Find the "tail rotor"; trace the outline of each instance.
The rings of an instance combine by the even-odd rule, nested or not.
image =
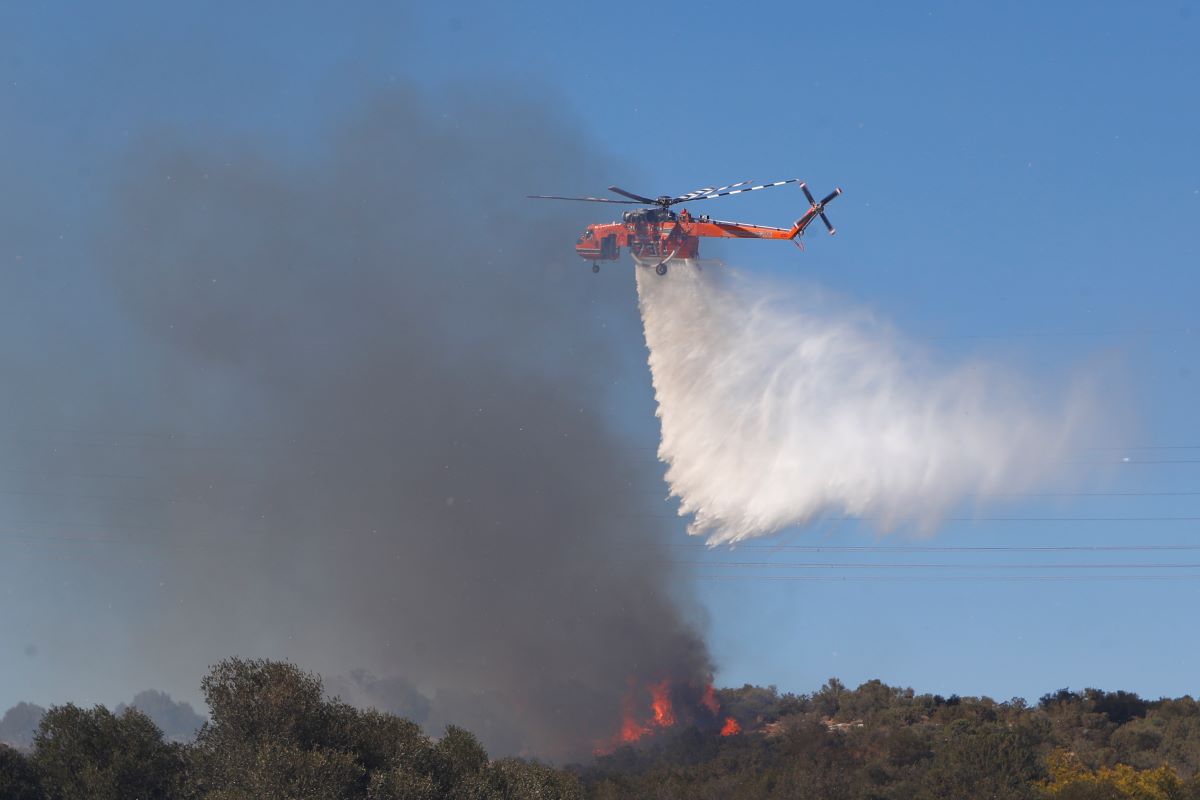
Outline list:
[[[806,213],[802,219],[806,223],[810,220],[812,215],[818,215],[827,229],[830,235],[836,234],[836,230],[829,220],[824,211],[825,206],[841,194],[841,189],[837,188],[819,201],[815,199],[804,182],[799,185],[810,204],[810,210]]]

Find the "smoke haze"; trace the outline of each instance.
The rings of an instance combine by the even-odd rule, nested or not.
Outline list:
[[[869,516],[881,531],[907,524],[928,531],[953,504],[981,494],[1020,491],[1060,477],[1062,454],[1095,427],[1095,408],[1082,385],[1047,405],[1024,380],[990,363],[973,362],[951,367],[941,366],[865,313],[843,308],[818,291],[798,292],[716,268],[674,269],[663,279],[638,269],[640,303],[662,430],[660,457],[668,466],[667,479],[693,534],[706,536],[711,544],[736,542],[829,515]]]
[[[163,132],[145,135],[116,169],[87,257],[95,286],[61,330],[48,331],[39,358],[24,365],[26,394],[9,396],[6,410],[28,433],[7,455],[22,468],[25,506],[87,560],[75,580],[109,600],[109,609],[83,609],[39,636],[40,656],[58,665],[92,648],[92,670],[129,670],[141,684],[195,687],[206,665],[232,655],[286,658],[331,676],[333,692],[423,718],[432,730],[449,721],[479,732],[493,754],[523,753],[552,758],[580,757],[617,728],[627,679],[703,678],[712,670],[686,590],[665,567],[664,531],[648,512],[660,476],[630,457],[630,443],[612,424],[610,386],[640,345],[631,280],[595,281],[570,251],[581,210],[521,200],[526,191],[595,185],[606,164],[566,123],[504,89],[453,91],[436,101],[400,87],[381,94],[331,125],[307,153],[252,138],[236,140]],[[49,479],[71,502],[37,507]]]

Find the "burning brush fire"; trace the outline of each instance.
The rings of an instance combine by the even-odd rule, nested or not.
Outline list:
[[[729,736],[741,733],[741,726],[732,716],[726,716],[722,722],[720,704],[710,680],[702,689],[694,685],[680,685],[666,679],[646,685],[631,677],[628,682],[628,688],[622,700],[622,722],[618,733],[609,741],[598,746],[595,751],[597,755],[608,755],[621,745],[634,743],[663,729],[671,728],[681,723],[718,731],[720,736]]]

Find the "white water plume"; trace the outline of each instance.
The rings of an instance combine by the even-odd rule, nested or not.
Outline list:
[[[668,465],[666,477],[672,494],[681,500],[680,514],[693,516],[689,533],[707,536],[710,544],[731,543],[830,515],[868,517],[882,532],[907,524],[928,532],[955,503],[988,494],[1023,491],[1057,477],[1063,453],[1077,442],[1091,415],[1090,392],[1075,390],[1047,407],[1029,383],[999,366],[975,361],[952,366],[939,365],[866,313],[842,310],[819,292],[787,290],[721,268],[678,265],[662,278],[645,269],[637,269],[640,304],[662,431],[659,458]]]

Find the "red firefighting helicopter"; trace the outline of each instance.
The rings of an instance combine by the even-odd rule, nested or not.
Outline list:
[[[700,237],[780,239],[791,240],[800,247],[799,238],[813,219],[819,216],[831,235],[836,231],[823,211],[826,205],[842,193],[839,187],[818,202],[798,177],[764,184],[750,186],[751,181],[743,181],[723,187],[706,187],[678,196],[645,197],[614,186],[608,190],[629,199],[527,195],[533,199],[565,200],[617,204],[646,204],[652,207],[624,212],[621,222],[589,225],[576,242],[578,256],[593,262],[593,272],[599,272],[599,261],[617,261],[622,246],[627,247],[638,266],[653,267],[658,275],[665,275],[669,261],[698,258]],[[704,200],[759,190],[798,182],[811,207],[788,229],[711,219],[707,214],[695,218],[685,208],[676,214],[670,207],[685,202]]]

